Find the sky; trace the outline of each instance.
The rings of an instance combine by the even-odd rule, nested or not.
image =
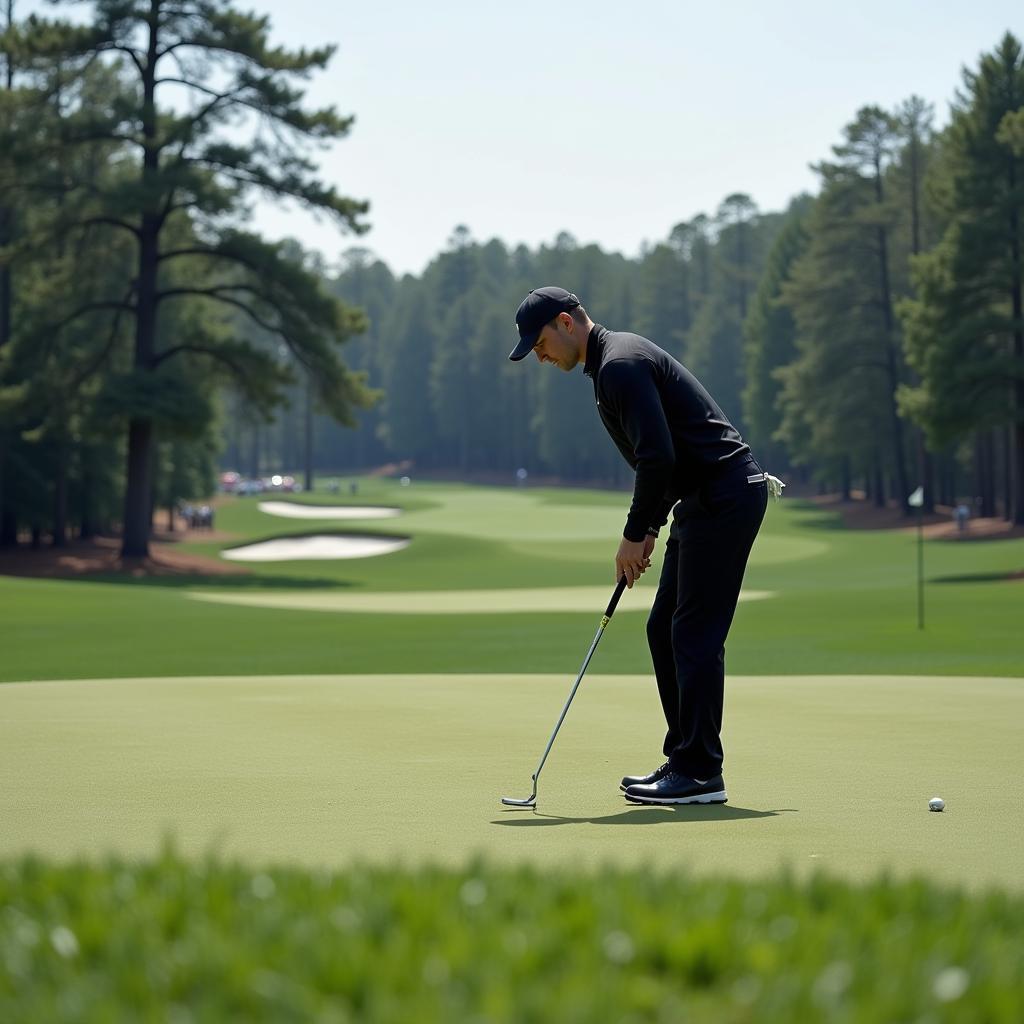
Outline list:
[[[745,191],[764,212],[783,209],[799,192],[817,190],[811,163],[827,158],[861,105],[891,108],[914,93],[935,105],[936,127],[946,124],[963,65],[971,66],[1009,30],[1024,39],[1024,3],[999,0],[861,0],[856,5],[803,0],[635,0],[517,0],[516,4],[479,0],[363,0],[359,4],[318,0],[243,0],[235,6],[270,16],[272,42],[291,47],[337,44],[331,64],[306,82],[308,103],[356,116],[349,136],[314,154],[322,177],[346,196],[370,201],[369,232],[357,237],[292,205],[257,202],[250,226],[271,238],[292,236],[333,263],[352,245],[368,248],[397,273],[420,273],[461,224],[480,242],[496,236],[509,245],[550,243],[561,231],[629,256],[667,237],[673,226],[702,212],[711,215],[728,194]],[[18,4],[19,14],[39,5]]]

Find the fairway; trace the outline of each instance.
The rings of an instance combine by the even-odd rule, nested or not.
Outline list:
[[[296,593],[246,594],[191,591],[188,596],[196,600],[265,608],[383,614],[476,614],[579,610],[607,605],[611,591],[609,587],[585,587],[424,592],[365,594],[350,594],[333,591],[308,591]],[[624,597],[628,610],[650,610],[657,590],[657,583],[649,577],[647,582],[639,581]],[[773,596],[768,592],[747,590],[740,593],[740,601],[760,600]]]
[[[133,857],[153,854],[167,834],[190,856],[213,850],[257,864],[287,862],[340,867],[356,862],[464,865],[481,853],[496,863],[674,868],[747,877],[770,875],[785,865],[800,874],[820,868],[842,877],[865,879],[886,871],[977,887],[994,883],[1021,888],[1024,694],[1018,679],[893,677],[730,677],[725,728],[727,806],[656,808],[627,806],[617,790],[619,776],[659,764],[661,722],[652,680],[643,676],[587,676],[542,775],[537,813],[502,808],[501,795],[523,796],[571,680],[559,675],[350,676],[100,680],[0,686],[1,857],[32,850],[58,859],[116,851]],[[944,796],[948,810],[937,815],[926,808],[932,795]]]

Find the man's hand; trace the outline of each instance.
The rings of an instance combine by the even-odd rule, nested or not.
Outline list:
[[[616,571],[616,581],[625,575],[627,582],[627,587],[631,588],[651,563],[650,555],[655,545],[655,538],[648,536],[644,541],[632,542],[623,537],[615,559]]]

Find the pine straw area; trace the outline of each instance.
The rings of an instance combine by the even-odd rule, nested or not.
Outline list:
[[[815,505],[840,514],[844,528],[859,530],[898,530],[915,532],[917,528],[917,516],[906,517],[899,506],[892,502],[882,509],[867,500],[841,501],[839,495],[831,494],[808,499]],[[1014,524],[1000,517],[969,518],[963,533],[959,530],[953,518],[953,508],[939,505],[935,513],[925,515],[923,533],[927,539],[959,542],[987,540],[1004,540],[1024,538],[1024,526]]]
[[[183,530],[171,534],[155,530],[150,546],[150,557],[143,559],[123,559],[120,555],[120,537],[102,536],[87,540],[71,540],[63,547],[53,547],[47,542],[35,550],[26,544],[13,549],[0,550],[0,575],[25,577],[74,579],[95,575],[123,575],[138,578],[175,576],[248,575],[248,569],[214,558],[181,552],[175,549],[181,540],[192,539],[226,543],[234,539],[234,535],[206,530]]]

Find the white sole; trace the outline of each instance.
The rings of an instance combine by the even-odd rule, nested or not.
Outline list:
[[[625,798],[632,803],[649,804],[688,804],[697,803],[701,804],[718,803],[727,803],[727,792],[723,790],[714,793],[700,794],[687,797],[675,798],[637,797],[626,793]]]

